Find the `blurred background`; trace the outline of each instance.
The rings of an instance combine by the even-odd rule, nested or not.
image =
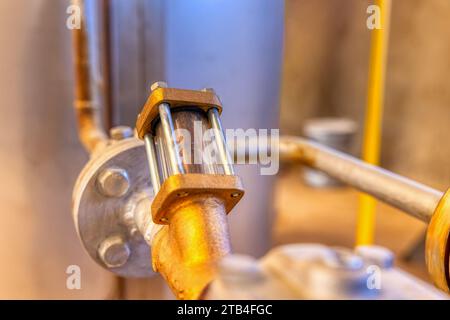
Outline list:
[[[282,134],[302,135],[308,119],[320,117],[348,118],[356,123],[353,146],[349,152],[360,153],[367,92],[370,33],[366,25],[368,0],[259,0],[237,1],[87,0],[92,45],[93,77],[98,98],[106,109],[104,121],[106,129],[118,124],[133,126],[137,114],[148,96],[150,83],[165,79],[173,86],[197,89],[204,87],[215,88],[226,108],[223,126],[231,128],[280,128]],[[94,263],[84,251],[75,231],[71,215],[71,194],[76,178],[89,158],[78,140],[73,102],[74,80],[72,61],[71,31],[66,28],[68,0],[0,0],[0,90],[3,115],[0,119],[0,156],[2,179],[0,186],[0,298],[87,299],[160,297],[167,289],[161,279],[129,280],[117,278]],[[450,71],[450,2],[446,0],[393,0],[389,46],[381,157],[381,166],[443,191],[450,186],[450,148],[448,143],[450,115],[450,91],[447,78]],[[313,188],[304,184],[303,168],[285,165],[276,177],[260,177],[255,168],[238,168],[249,194],[230,219],[235,251],[260,256],[274,245],[295,242],[313,242],[350,247],[354,245],[358,193],[346,187]],[[397,255],[399,265],[427,280],[422,251],[426,225],[380,203],[377,212],[376,243],[391,248]],[[68,290],[66,267],[74,264],[80,266],[82,273],[82,290]],[[109,30],[106,38],[102,38],[105,18],[99,13],[108,11]]]

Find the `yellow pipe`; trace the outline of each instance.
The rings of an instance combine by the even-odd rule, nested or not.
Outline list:
[[[389,35],[391,4],[391,0],[378,0],[374,2],[380,9],[381,28],[372,30],[371,37],[371,47],[369,67],[368,94],[365,121],[364,138],[363,142],[362,159],[370,164],[379,165],[382,122],[382,118],[384,99],[386,67]],[[366,194],[361,194],[359,201],[359,209],[357,222],[356,239],[356,245],[363,245],[372,244],[374,240],[375,226],[376,199]]]

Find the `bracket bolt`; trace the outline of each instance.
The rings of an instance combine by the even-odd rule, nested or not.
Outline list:
[[[121,140],[132,137],[133,135],[133,130],[131,127],[125,126],[117,126],[110,129],[110,137],[114,140]]]
[[[130,183],[128,175],[125,169],[117,168],[107,168],[100,173],[97,179],[97,185],[100,192],[104,195],[108,197],[120,197],[126,194],[130,187]]]
[[[128,260],[130,256],[130,249],[127,243],[123,241],[122,237],[118,236],[111,236],[103,241],[100,245],[98,249],[98,254],[100,258],[103,262],[108,268],[115,268],[123,266]]]

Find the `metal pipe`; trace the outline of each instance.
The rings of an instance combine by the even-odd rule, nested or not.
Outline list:
[[[231,252],[230,235],[223,201],[213,196],[200,194],[186,197],[177,204],[167,208],[167,212],[171,216],[169,226],[162,227],[160,231],[155,234],[151,243],[152,249],[152,261],[154,269],[163,276],[178,299],[199,299],[204,291],[205,287],[216,277],[218,261]]]
[[[112,70],[111,69],[112,64],[111,41],[111,0],[101,0],[100,4],[101,18],[101,51],[102,73],[102,83],[103,105],[105,112],[105,125],[108,130],[117,125],[116,120],[116,114],[114,113],[112,92],[113,84]]]
[[[391,0],[377,0],[376,5],[380,8],[381,22],[381,26],[372,30],[371,35],[371,42],[369,70],[368,92],[362,151],[362,159],[368,163],[375,165],[379,164],[380,153],[381,149],[382,113],[383,115],[387,62],[387,57],[390,27]],[[373,244],[375,233],[376,209],[376,203],[375,199],[365,194],[360,195],[359,208],[356,231],[356,245],[369,245]]]
[[[161,124],[163,131],[164,140],[167,148],[167,152],[169,157],[170,167],[170,175],[180,174],[184,173],[184,171],[180,157],[179,150],[174,131],[174,127],[169,106],[166,102],[159,105],[159,112]]]
[[[214,131],[215,139],[220,160],[223,166],[224,172],[227,175],[234,175],[234,170],[233,166],[231,162],[231,158],[226,144],[224,135],[223,130],[219,116],[217,108],[212,108],[208,111],[208,115],[209,121],[211,126]]]
[[[144,137],[146,151],[149,167],[151,183],[152,183],[153,189],[154,194],[156,195],[159,190],[161,186],[161,181],[159,173],[157,158],[155,148],[154,140],[152,135],[148,134]]]
[[[297,161],[316,169],[320,170],[337,179],[359,190],[369,194],[425,222],[429,222],[440,200],[444,193],[376,166],[371,165],[353,157],[332,149],[311,141],[296,137],[283,136],[280,140],[280,157],[285,160],[292,161]]]
[[[163,142],[162,144],[162,139],[157,140],[157,137],[154,137],[154,139],[157,155],[157,161],[160,165],[161,173],[160,179],[161,177],[161,183],[165,181],[170,175],[168,167],[168,163],[167,158],[165,154],[165,148]]]
[[[104,129],[101,124],[101,119],[100,110],[98,106],[94,104],[93,99],[91,85],[91,77],[89,56],[88,43],[88,37],[84,11],[84,1],[80,0],[72,0],[72,3],[80,8],[81,14],[81,27],[73,29],[73,49],[75,73],[75,97],[74,106],[76,112],[79,136],[82,143],[86,150],[91,153],[101,144],[107,143],[107,136]]]

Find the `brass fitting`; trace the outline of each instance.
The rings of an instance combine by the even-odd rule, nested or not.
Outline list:
[[[171,109],[175,109],[181,107],[185,108],[190,106],[198,108],[206,112],[212,108],[217,108],[220,115],[222,111],[222,105],[217,95],[212,91],[200,91],[171,88],[166,88],[160,87],[152,91],[144,106],[142,111],[138,116],[136,124],[136,128],[139,139],[144,139],[144,136],[149,133],[153,133],[154,127],[153,129],[154,121],[159,117],[158,106],[163,103],[167,103]]]
[[[216,274],[216,262],[231,251],[227,221],[226,216],[243,196],[244,192],[239,177],[222,175],[193,174],[173,175],[165,181],[152,204],[152,212],[154,223],[167,224],[154,238],[152,244],[152,258],[154,270],[162,274],[175,294],[180,299],[198,299],[206,287]]]
[[[239,177],[235,176],[221,175],[197,174],[179,174],[167,178],[158,193],[155,197],[152,204],[152,214],[154,223],[159,224],[168,224],[172,217],[173,210],[168,210],[166,208],[177,207],[179,202],[184,202],[184,198],[191,197],[199,195],[211,197],[221,201],[225,211],[229,213],[240,200],[244,194],[244,190]]]
[[[216,274],[216,264],[219,259],[228,254],[231,250],[229,234],[225,208],[223,200],[211,194],[205,193],[187,197],[166,209],[171,217],[169,224],[156,234],[152,244],[152,258],[154,270],[161,273],[178,299],[199,299],[207,286],[214,278]]]
[[[425,257],[428,270],[436,286],[448,293],[450,293],[450,216],[450,188],[442,198],[435,211],[428,226],[426,240],[426,248]]]
[[[230,240],[226,216],[245,194],[239,177],[235,176],[226,145],[219,116],[222,110],[220,100],[212,90],[206,89],[199,91],[169,88],[162,81],[152,85],[152,92],[137,120],[136,126],[138,137],[145,141],[147,156],[153,188],[156,194],[151,207],[153,223],[164,225],[151,239],[153,269],[162,274],[178,299],[199,299],[207,286],[216,275],[216,265],[219,259],[230,253]],[[200,121],[202,125],[215,131],[215,142],[220,161],[207,166],[190,163],[189,159],[182,157],[185,151],[189,154],[193,152],[202,152],[203,145],[195,146],[188,143],[188,147],[180,143],[185,138],[177,135],[175,128],[182,128],[195,135],[193,127],[194,121]]]

